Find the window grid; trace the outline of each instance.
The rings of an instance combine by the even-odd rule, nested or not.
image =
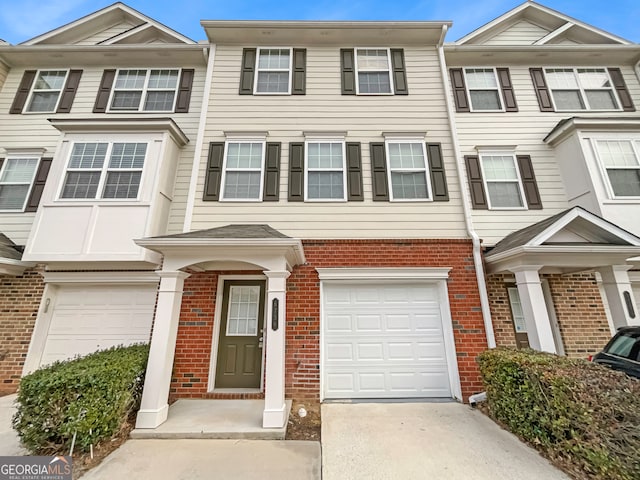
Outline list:
[[[170,112],[174,110],[179,82],[180,69],[126,69],[117,71],[112,91],[109,110],[114,111]]]
[[[223,176],[221,180],[222,188],[221,201],[261,201],[264,170],[265,152],[265,141],[238,140],[240,141],[226,141],[225,146]],[[245,166],[240,164],[244,161],[250,162]]]
[[[0,211],[24,211],[36,174],[40,158],[39,157],[17,156],[6,158],[0,170]]]
[[[464,68],[465,83],[470,101],[470,107],[471,111],[504,111],[503,102],[501,96],[501,90],[498,81],[496,72],[494,68]]]
[[[388,171],[388,182],[391,201],[420,201],[431,200],[431,192],[428,171],[428,161],[424,141],[403,140],[385,141]],[[394,165],[396,159],[400,161],[398,165]]]
[[[393,86],[390,49],[386,48],[368,48],[366,49],[355,49],[355,67],[357,79],[356,84],[356,93],[359,95],[393,95]]]
[[[284,48],[273,47],[269,48],[258,48],[256,59],[256,71],[254,89],[254,94],[291,94],[291,88],[292,69],[293,55],[292,48]]]
[[[147,143],[119,142],[79,142],[73,144],[69,160],[59,198],[65,200],[85,200],[100,199],[133,200],[138,198],[144,163],[147,151]]]
[[[596,149],[601,165],[604,170],[607,185],[611,198],[635,198],[640,197],[640,141],[624,140],[615,140],[595,140]]]
[[[346,201],[346,154],[344,141],[319,140],[305,142],[305,167],[306,171],[305,192],[305,200],[312,201]],[[329,191],[329,196],[321,193]]]
[[[527,209],[521,178],[515,155],[510,153],[500,152],[492,152],[480,154],[480,162],[485,190],[487,194],[488,209],[513,210],[520,210]],[[502,165],[494,165],[491,169],[487,165],[488,161],[496,163],[499,159]],[[506,205],[505,202],[513,202]],[[506,199],[503,197],[512,196]],[[491,198],[493,193],[494,199]]]
[[[512,317],[516,333],[527,333],[527,329],[526,325],[525,318],[522,306],[521,301],[517,287],[508,287],[508,294],[510,302]]]
[[[226,332],[226,336],[256,336],[258,331],[258,322],[260,294],[260,286],[242,286],[230,285]]]
[[[608,72],[605,68],[545,68],[545,74],[551,93],[555,111],[596,110],[608,111],[621,109],[613,84]],[[611,105],[599,107],[595,105],[596,97],[592,95],[590,100],[590,94],[606,94],[605,99],[610,100]],[[594,74],[605,80],[605,85],[598,86],[587,84],[593,81]],[[562,106],[562,102],[573,102],[573,105]],[[573,91],[577,95],[573,99],[569,96]],[[598,95],[601,101],[604,96]]]
[[[51,113],[56,111],[68,74],[68,70],[39,70],[36,75],[25,110],[25,112],[32,113]]]

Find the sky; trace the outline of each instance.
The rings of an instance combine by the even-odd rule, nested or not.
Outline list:
[[[452,20],[454,25],[447,36],[447,41],[454,41],[520,4],[523,0],[350,0],[273,1],[265,0],[127,0],[126,4],[195,40],[205,40],[204,32],[199,24],[200,20],[418,20]],[[58,27],[112,4],[115,0],[0,0],[0,38],[14,45]],[[640,0],[541,0],[539,3],[636,43],[640,43]]]

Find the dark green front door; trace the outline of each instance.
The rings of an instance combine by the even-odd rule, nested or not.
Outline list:
[[[221,321],[216,370],[215,388],[259,388],[260,384],[262,357],[262,336],[264,317],[265,281],[255,280],[232,280],[224,282]]]

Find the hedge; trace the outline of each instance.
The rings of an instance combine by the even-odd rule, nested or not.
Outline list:
[[[479,358],[480,369],[486,389],[490,413],[513,432],[534,445],[548,457],[570,467],[571,473],[578,478],[617,480],[640,480],[640,381],[602,366],[581,360],[527,350],[493,349],[482,353]]]
[[[148,345],[135,345],[127,347],[117,347],[97,352],[84,357],[56,363],[25,376],[21,381],[17,399],[17,412],[13,418],[13,427],[18,433],[25,447],[35,454],[46,455],[60,453],[68,454],[74,434],[76,434],[74,452],[89,450],[89,446],[111,438],[121,430],[131,414],[139,408],[148,354]]]

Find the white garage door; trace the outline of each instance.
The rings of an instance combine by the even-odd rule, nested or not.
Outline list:
[[[49,364],[57,360],[61,360],[122,344],[126,345],[134,343],[148,342],[152,323],[157,289],[157,285],[91,285],[87,286],[73,285],[61,285],[58,289],[54,300],[51,322],[39,365]]]
[[[432,284],[397,283],[389,284],[350,284],[325,282],[323,286],[323,392],[326,399],[356,398],[452,397],[443,331],[441,311],[437,286]]]

